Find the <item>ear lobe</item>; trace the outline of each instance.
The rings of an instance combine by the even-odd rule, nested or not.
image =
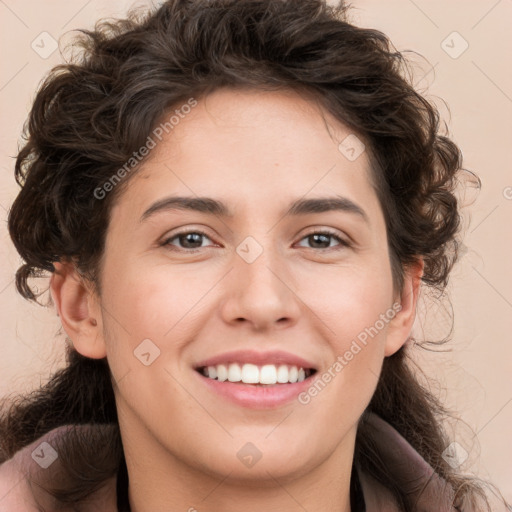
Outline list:
[[[64,263],[54,262],[55,271],[50,280],[50,292],[63,328],[72,341],[75,348],[82,356],[98,359],[106,357],[106,350],[102,334],[101,313],[94,295],[77,271],[73,263],[69,262]]]
[[[414,322],[416,314],[416,308],[424,265],[422,257],[416,264],[410,266],[406,271],[404,278],[404,283],[398,300],[401,304],[401,308],[389,323],[385,348],[385,356],[387,357],[398,351],[407,341],[411,332]]]

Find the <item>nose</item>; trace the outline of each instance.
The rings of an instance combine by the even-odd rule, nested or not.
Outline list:
[[[296,323],[299,317],[301,308],[301,301],[294,291],[295,287],[294,279],[276,254],[267,247],[254,262],[249,263],[237,254],[234,257],[234,268],[229,274],[225,297],[220,310],[224,321],[230,324],[237,324],[246,323],[253,331],[260,331],[270,329],[289,327]]]

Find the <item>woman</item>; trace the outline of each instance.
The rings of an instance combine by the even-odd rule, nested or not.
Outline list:
[[[26,263],[17,271],[17,288],[25,298],[36,300],[27,280],[43,271],[51,272],[50,293],[68,338],[68,365],[38,392],[5,408],[1,423],[4,485],[13,506],[55,509],[156,511],[160,510],[312,510],[356,512],[366,510],[485,510],[485,495],[479,483],[460,474],[450,458],[450,442],[440,425],[444,409],[418,382],[406,359],[420,285],[444,289],[457,254],[458,206],[454,193],[462,163],[459,147],[438,132],[438,112],[403,78],[404,60],[382,33],[349,24],[343,4],[335,9],[318,0],[272,2],[220,0],[183,2],[170,0],[144,18],[105,23],[83,36],[84,59],[55,69],[37,94],[29,119],[27,141],[17,157],[16,177],[22,187],[8,218],[13,242]]]

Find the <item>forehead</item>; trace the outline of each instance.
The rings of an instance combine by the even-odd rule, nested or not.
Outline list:
[[[368,156],[364,150],[354,159],[347,155],[344,141],[359,143],[358,151],[364,146],[362,140],[347,127],[321,108],[314,100],[292,90],[274,91],[220,89],[197,101],[194,107],[175,117],[172,129],[167,126],[148,158],[132,178],[119,202],[140,215],[148,202],[170,193],[182,195],[217,196],[242,205],[247,197],[263,201],[267,204],[281,201],[284,196],[296,198],[308,194],[322,194],[334,191],[355,197],[373,195]],[[180,108],[175,105],[161,123]]]

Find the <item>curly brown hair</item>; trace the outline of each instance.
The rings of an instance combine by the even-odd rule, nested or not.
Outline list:
[[[423,284],[442,292],[457,256],[460,211],[455,192],[462,167],[462,153],[453,141],[441,134],[437,109],[415,90],[408,77],[408,62],[381,31],[353,26],[349,21],[346,4],[330,5],[321,0],[168,0],[155,10],[144,14],[132,12],[127,19],[99,22],[93,31],[84,30],[76,42],[83,50],[74,61],[55,67],[40,87],[32,107],[25,131],[26,142],[16,158],[15,175],[21,189],[9,212],[8,226],[14,245],[25,262],[16,273],[16,288],[26,299],[37,300],[28,279],[55,272],[54,261],[74,260],[78,271],[101,291],[99,279],[110,210],[137,169],[99,200],[97,192],[144,143],[165,112],[193,97],[199,99],[222,87],[242,87],[270,91],[292,89],[308,96],[357,134],[366,146],[376,190],[385,217],[395,289],[402,289],[404,270],[420,258],[424,260]],[[68,345],[68,365],[56,373],[47,384],[29,395],[16,397],[0,416],[0,463],[56,426],[72,424],[109,424],[112,428],[101,431],[112,447],[111,458],[99,461],[81,445],[71,443],[60,455],[77,476],[65,490],[53,491],[63,502],[78,502],[112,476],[123,463],[111,374],[106,360],[85,359]],[[385,359],[376,391],[367,409],[388,421],[455,490],[454,505],[460,508],[478,498],[487,501],[479,481],[460,475],[443,460],[442,453],[449,442],[441,422],[448,412],[418,380],[405,347]],[[391,480],[382,461],[374,454],[374,441],[363,416],[359,423],[354,460],[395,494],[404,511],[415,510],[402,490]],[[86,469],[96,465],[93,478]]]

